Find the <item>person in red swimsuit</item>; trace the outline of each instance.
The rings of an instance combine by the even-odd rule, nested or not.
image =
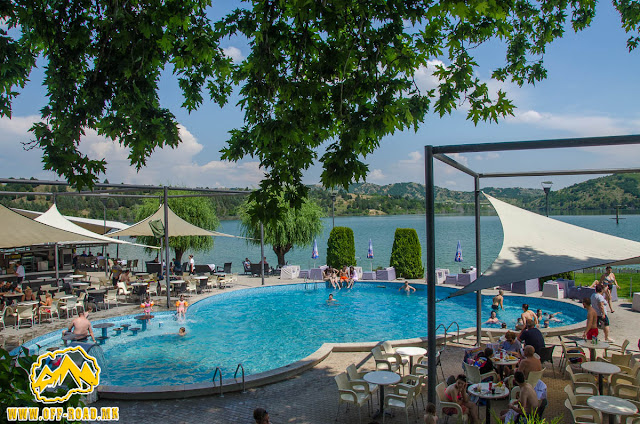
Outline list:
[[[597,325],[597,313],[595,309],[591,306],[591,302],[590,298],[584,298],[582,301],[583,306],[587,311],[587,321],[583,337],[588,340],[598,336],[599,332]]]
[[[479,423],[478,412],[478,408],[476,404],[470,401],[467,391],[467,383],[465,374],[461,374],[456,377],[456,382],[445,389],[445,396],[448,401],[457,403],[461,406],[463,413],[469,415],[469,424],[474,424]],[[443,412],[448,415],[452,415],[457,411],[453,408],[443,408]]]

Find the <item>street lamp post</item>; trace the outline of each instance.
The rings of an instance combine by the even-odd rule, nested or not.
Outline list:
[[[335,226],[335,207],[336,193],[332,191],[331,193],[332,207],[332,228],[336,227]]]
[[[541,184],[545,194],[546,200],[546,215],[548,218],[549,214],[549,194],[553,183],[550,181],[545,181],[541,183]]]

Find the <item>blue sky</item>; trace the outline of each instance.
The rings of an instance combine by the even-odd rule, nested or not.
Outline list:
[[[364,160],[370,167],[369,182],[380,184],[424,180],[423,148],[425,144],[437,145],[629,134],[640,134],[640,111],[638,107],[640,51],[629,53],[626,48],[627,36],[620,27],[620,19],[611,4],[600,3],[595,21],[590,28],[575,35],[571,30],[563,38],[551,44],[545,56],[548,78],[535,86],[519,88],[512,84],[501,84],[490,80],[491,71],[504,63],[504,48],[497,42],[475,49],[476,59],[480,65],[477,76],[487,81],[495,91],[500,87],[506,91],[517,107],[515,116],[493,124],[480,123],[477,127],[465,120],[464,107],[442,119],[432,113],[417,133],[407,131],[385,138],[377,151]],[[109,163],[106,178],[113,182],[221,187],[255,187],[263,175],[255,159],[248,158],[238,163],[221,162],[219,153],[231,129],[242,124],[243,115],[235,105],[235,96],[224,109],[207,102],[197,111],[190,114],[179,108],[181,101],[175,80],[167,73],[160,83],[162,104],[173,111],[182,126],[183,143],[177,150],[167,149],[154,153],[145,169],[138,173],[128,165],[126,152],[116,144],[89,132],[80,149],[94,158],[106,158]],[[621,147],[568,149],[528,152],[460,155],[457,159],[476,170],[485,172],[523,170],[637,167],[640,147]],[[23,151],[21,142],[30,140],[28,129],[38,117],[39,110],[46,102],[42,81],[42,67],[31,74],[31,82],[13,104],[13,117],[0,119],[0,166],[2,177],[56,178],[53,174],[42,170],[39,151]],[[555,190],[590,177],[523,178],[483,180],[483,186],[521,187],[540,187],[540,181],[552,179]],[[455,190],[472,189],[472,178],[436,163],[436,184]],[[223,45],[230,56],[240,59],[250,53],[243,40],[231,40]],[[418,72],[418,82],[424,87],[432,87],[436,82],[430,74],[435,61]],[[211,14],[212,19],[231,9],[234,2],[214,3]],[[305,173],[305,183],[319,183],[320,166],[316,165]]]

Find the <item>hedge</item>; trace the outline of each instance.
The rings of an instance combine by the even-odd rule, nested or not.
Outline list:
[[[424,277],[424,269],[422,264],[421,247],[416,230],[409,228],[397,228],[395,234],[393,246],[390,261],[390,266],[394,267],[398,276],[410,279],[419,279]]]
[[[355,244],[353,230],[347,227],[334,227],[331,232],[328,240],[327,255],[327,265],[338,269],[346,265],[349,266],[356,266],[355,251]]]

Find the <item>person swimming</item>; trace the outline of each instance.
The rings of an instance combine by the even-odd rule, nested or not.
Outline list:
[[[403,286],[400,287],[399,290],[400,291],[404,290],[406,293],[410,293],[411,291],[415,292],[416,290],[413,286],[409,285],[408,281],[405,281],[403,285]]]
[[[181,327],[179,330],[178,335],[183,336],[187,335],[186,334],[186,329],[185,327]]]
[[[330,294],[327,300],[327,304],[334,304],[334,302],[338,302],[336,301],[338,300],[334,299],[333,294]]]
[[[496,311],[494,310],[492,310],[490,314],[490,318],[484,323],[487,324],[500,324],[500,320],[497,317]]]

